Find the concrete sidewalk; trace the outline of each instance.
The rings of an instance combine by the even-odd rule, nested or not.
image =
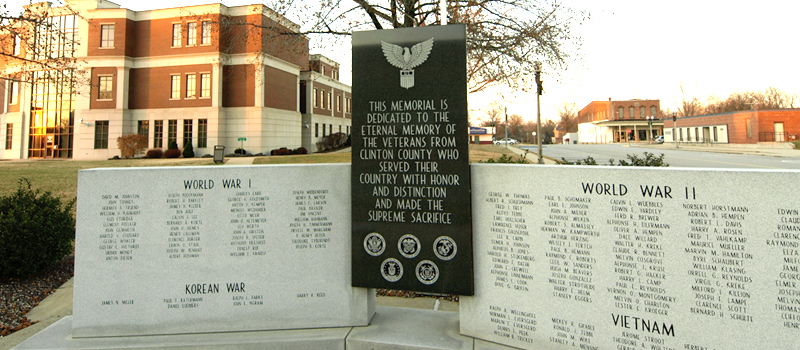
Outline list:
[[[755,155],[775,157],[800,158],[800,150],[792,148],[792,144],[788,143],[743,144],[680,144],[676,147],[674,143],[655,144],[639,143],[621,144],[625,146],[657,149],[693,151],[738,154]]]
[[[254,161],[255,157],[226,157],[224,164],[225,165],[252,165]]]
[[[622,147],[630,147],[649,148],[655,150],[677,150],[701,152],[708,152],[734,154],[754,155],[774,157],[792,158],[796,158],[800,159],[800,149],[795,149],[792,144],[788,143],[737,144],[696,144],[682,143],[677,146],[673,143],[656,144],[640,143],[616,143]],[[535,147],[528,153],[527,158],[535,162],[537,157],[536,145],[524,145],[530,147]],[[526,150],[515,147],[509,146],[509,149],[523,156]],[[558,164],[555,160],[543,157],[545,164]]]

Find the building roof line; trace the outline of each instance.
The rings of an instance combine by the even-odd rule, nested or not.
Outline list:
[[[767,109],[747,110],[743,110],[726,112],[709,114],[695,115],[690,116],[678,117],[678,119],[686,119],[703,117],[718,116],[728,115],[740,113],[756,113],[760,112],[789,111],[800,111],[800,108],[779,108],[775,109]]]

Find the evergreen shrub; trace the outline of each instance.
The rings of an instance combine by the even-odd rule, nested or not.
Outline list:
[[[75,237],[75,220],[71,212],[75,200],[62,205],[61,200],[47,192],[42,193],[38,190],[32,190],[30,180],[21,178],[16,192],[0,198],[0,279],[17,278],[26,278],[37,274],[52,266],[74,250],[72,244]]]
[[[191,142],[187,142],[185,146],[184,147],[182,154],[184,158],[194,158],[195,156],[195,154]]]

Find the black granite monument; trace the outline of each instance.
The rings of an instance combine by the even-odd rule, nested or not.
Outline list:
[[[352,162],[353,286],[409,290],[434,293],[473,295],[472,242],[466,64],[466,33],[464,25],[452,25],[359,32],[353,34],[353,158]]]

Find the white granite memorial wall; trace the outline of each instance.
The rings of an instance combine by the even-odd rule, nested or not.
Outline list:
[[[374,291],[350,286],[350,165],[322,165],[219,167],[125,168],[83,170],[79,172],[74,300],[73,337],[83,337],[166,334],[356,326],[367,325],[374,311]]]
[[[705,170],[657,168],[555,166],[472,165],[475,286],[475,297],[461,297],[460,322],[462,334],[503,344],[530,349],[797,349],[800,327],[800,205],[795,188],[800,176],[796,171]]]

